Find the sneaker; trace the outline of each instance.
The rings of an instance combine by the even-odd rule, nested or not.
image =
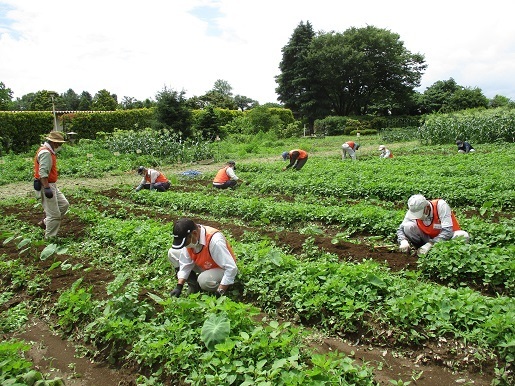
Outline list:
[[[46,229],[46,226],[44,218],[42,221],[41,219],[41,221],[37,223],[37,227],[38,226],[44,230]]]

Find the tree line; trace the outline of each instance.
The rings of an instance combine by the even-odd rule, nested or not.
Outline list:
[[[301,21],[282,50],[282,59],[279,65],[280,74],[276,76],[278,103],[266,104],[275,107],[283,107],[291,110],[296,118],[312,128],[315,120],[331,116],[413,116],[439,112],[450,112],[474,108],[515,107],[515,102],[500,94],[489,100],[478,87],[473,88],[460,85],[452,78],[437,81],[426,89],[423,93],[416,91],[427,65],[423,54],[413,53],[406,49],[398,34],[385,29],[369,26],[361,28],[350,28],[342,32],[315,32],[310,22]],[[166,88],[156,93],[155,99],[146,98],[143,102],[125,95],[120,102],[117,96],[105,89],[98,91],[93,97],[87,90],[78,95],[72,88],[61,94],[46,90],[29,93],[13,101],[13,91],[0,81],[0,110],[31,111],[35,110],[94,111],[106,111],[155,107],[168,103],[190,110],[204,110],[209,107],[244,111],[259,107],[259,102],[245,96],[232,94],[232,87],[227,81],[218,79],[212,88],[203,95],[186,98],[184,91],[179,92]]]

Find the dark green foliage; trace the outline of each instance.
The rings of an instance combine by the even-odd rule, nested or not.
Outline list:
[[[191,125],[192,119],[192,115],[191,111],[187,106],[184,91],[179,92],[165,88],[156,95],[157,104],[155,112],[156,114],[157,128],[167,128],[179,133],[185,138],[188,138],[192,133]]]

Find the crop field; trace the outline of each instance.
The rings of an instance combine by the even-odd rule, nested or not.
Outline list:
[[[340,145],[351,137],[300,138],[274,141],[265,139],[213,144],[205,161],[168,163],[144,154],[113,152],[92,140],[65,146],[59,156],[59,186],[71,203],[56,240],[48,243],[37,225],[44,213],[31,188],[32,153],[1,157],[0,196],[0,334],[0,383],[42,377],[41,385],[96,385],[509,385],[514,383],[515,335],[515,166],[514,144],[475,144],[475,154],[457,154],[454,145],[427,145],[407,141],[387,144],[395,158],[379,159],[377,147],[383,141],[377,136],[361,138],[357,161],[341,160]],[[177,279],[167,257],[174,221],[183,217],[220,229],[232,244],[240,271],[235,285],[221,299],[203,293],[169,297]],[[418,193],[447,200],[470,239],[437,243],[424,258],[398,252],[395,233],[405,214],[407,198]],[[157,166],[173,183],[168,192],[133,191],[140,179],[135,170],[138,165]],[[229,159],[236,160],[236,174],[246,181],[233,190],[215,190],[211,184],[216,171]],[[309,152],[309,160],[301,171],[283,170],[282,151],[301,147]]]

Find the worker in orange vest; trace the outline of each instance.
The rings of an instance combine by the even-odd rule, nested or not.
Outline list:
[[[286,151],[282,153],[282,157],[284,161],[288,160],[291,162],[287,166],[282,169],[284,171],[291,167],[296,170],[301,170],[306,163],[308,159],[308,154],[306,151],[299,149],[295,149],[290,151]]]
[[[380,145],[378,149],[380,152],[379,158],[393,158],[393,155],[389,149],[384,146],[386,145]]]
[[[352,160],[356,160],[356,156],[355,152],[359,149],[360,145],[359,143],[352,141],[348,141],[343,144],[342,145],[342,160],[344,160],[349,155]]]
[[[223,295],[234,282],[238,271],[235,255],[230,244],[219,230],[209,226],[197,224],[189,218],[182,218],[175,222],[173,230],[173,243],[168,252],[168,259],[175,268],[178,280],[175,288],[170,295],[177,298],[181,295],[184,284],[188,283],[190,294],[201,290],[214,293],[217,297]]]
[[[403,221],[397,231],[397,238],[400,245],[400,252],[409,252],[411,244],[417,251],[417,255],[426,255],[435,243],[452,239],[458,237],[464,237],[467,241],[469,238],[469,234],[461,229],[457,220],[449,205],[442,199],[437,199],[429,201],[422,195],[418,194],[410,197],[408,201],[408,210]]]
[[[213,181],[213,185],[215,188],[222,189],[233,188],[239,183],[244,182],[244,180],[239,178],[234,171],[236,168],[235,161],[228,161],[223,168],[219,169]]]
[[[46,142],[38,149],[34,158],[34,188],[38,197],[41,198],[42,205],[46,217],[37,224],[45,230],[45,239],[56,237],[61,224],[61,220],[68,210],[69,203],[64,195],[58,188],[56,184],[58,178],[57,161],[56,153],[58,152],[65,141],[62,133],[53,130],[46,138]]]
[[[146,168],[144,166],[140,166],[137,170],[138,174],[142,176],[142,179],[138,187],[134,190],[139,191],[142,189],[156,190],[162,192],[167,191],[170,187],[170,183],[164,174],[154,169]]]

